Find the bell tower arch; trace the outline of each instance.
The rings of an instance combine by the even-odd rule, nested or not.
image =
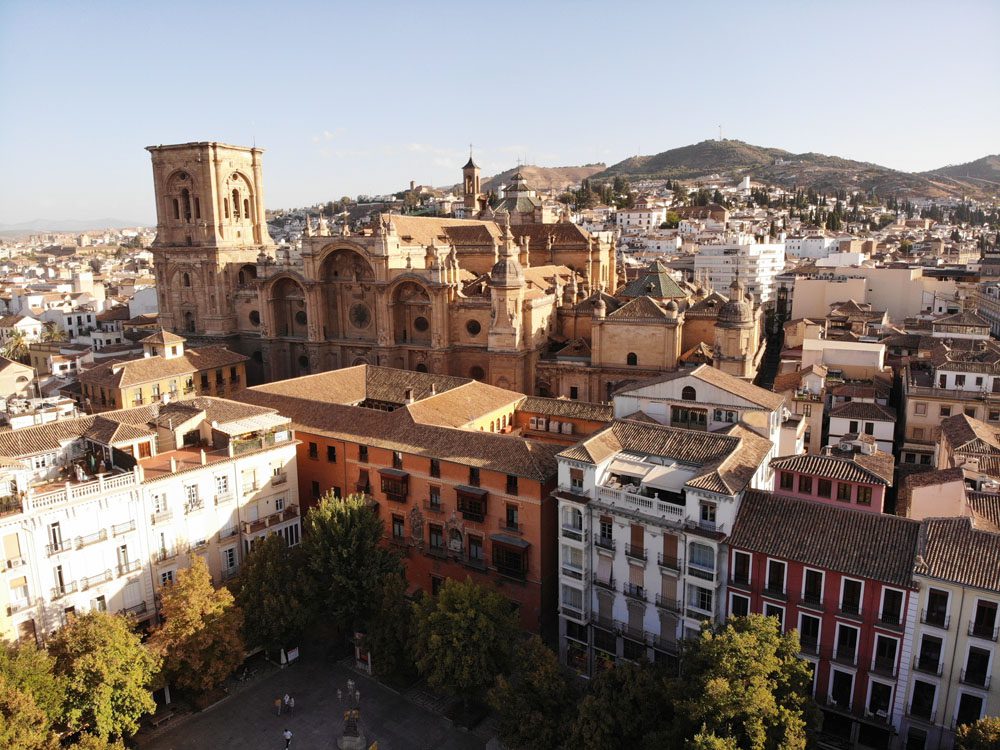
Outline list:
[[[168,330],[208,338],[236,336],[238,327],[234,301],[241,269],[256,263],[259,252],[271,252],[274,246],[265,219],[262,173],[262,149],[235,146],[214,142],[194,142],[185,144],[150,146],[157,217],[157,233],[152,249],[158,285],[160,323]]]

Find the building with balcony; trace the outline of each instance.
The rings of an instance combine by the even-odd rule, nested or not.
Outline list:
[[[973,418],[965,414],[958,414],[945,418],[940,423],[939,439],[937,451],[937,465],[939,469],[960,469],[968,485],[995,492],[1000,488],[1000,424],[996,425]]]
[[[823,430],[826,395],[825,383],[828,369],[822,364],[813,364],[808,369],[779,374],[775,377],[772,389],[775,393],[785,397],[785,404],[793,415],[799,415],[806,422],[804,446],[808,452],[817,454],[822,452],[824,434]]]
[[[236,574],[245,555],[261,537],[280,532],[291,545],[300,539],[294,438],[287,419],[268,409],[207,396],[163,405],[158,404],[28,427],[0,434],[0,536],[4,548],[0,566],[0,637],[41,641],[73,612],[98,609],[129,614],[140,624],[155,619],[159,588],[175,579],[177,570],[188,565],[195,554],[203,557],[216,584]]]
[[[962,414],[991,425],[1000,425],[1000,344],[982,339],[949,339],[940,339],[927,360],[915,361],[903,371],[902,380],[905,418],[904,439],[900,452],[901,462],[933,465],[939,462],[934,459],[941,421],[949,417]]]
[[[616,420],[610,427],[559,454],[559,484],[555,495],[559,504],[559,640],[561,661],[588,677],[620,659],[674,662],[680,640],[697,632],[703,620],[720,620],[724,615],[725,556],[721,542],[730,531],[742,496],[747,487],[764,487],[770,480],[769,460],[773,447],[770,441],[738,423],[720,432],[693,431],[644,421]]]
[[[875,440],[880,453],[893,454],[895,425],[897,419],[895,410],[877,403],[853,399],[848,402],[833,406],[828,413],[828,444],[834,444],[851,435],[862,435],[871,437]]]
[[[914,579],[919,590],[913,640],[912,669],[906,682],[902,733],[908,749],[952,748],[957,725],[973,722],[984,716],[1000,716],[998,641],[1000,596],[1000,505],[994,495],[991,511],[984,517],[977,513],[971,518],[928,519],[922,523],[919,554]]]
[[[874,438],[867,435],[847,435],[838,444],[827,447],[822,455],[805,454],[777,457],[770,462],[775,478],[774,490],[784,495],[882,513],[887,488],[892,486],[895,462],[892,455],[877,449]]]
[[[578,429],[584,434],[610,410],[596,405],[532,397],[465,378],[362,365],[249,388],[237,398],[290,416],[300,442],[298,460],[300,494],[308,507],[331,489],[338,497],[361,492],[373,501],[384,524],[385,542],[406,557],[406,573],[411,587],[434,593],[444,580],[470,578],[505,595],[517,609],[523,629],[554,635],[556,621],[556,500],[550,495],[556,480],[556,456]]]
[[[728,584],[727,615],[737,616],[758,613],[778,618],[784,629],[799,631],[802,657],[810,663],[813,673],[813,693],[823,715],[821,738],[843,747],[895,748],[903,718],[905,692],[912,660],[912,625],[918,603],[913,573],[921,525],[918,521],[763,492],[747,492],[743,498],[728,543]]]
[[[246,386],[245,364],[249,358],[219,345],[186,349],[184,337],[161,330],[141,340],[144,355],[138,359],[113,360],[81,372],[79,376],[83,402],[88,411],[99,412],[141,406],[158,402],[178,401],[203,396],[227,397]]]

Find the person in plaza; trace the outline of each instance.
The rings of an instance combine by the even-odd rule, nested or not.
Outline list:
[[[286,709],[287,710],[290,701],[290,697],[288,693],[285,693],[283,697],[283,702]]]
[[[274,704],[276,712],[279,717],[281,714],[282,703],[282,699],[279,697],[275,699]]]
[[[288,702],[288,708],[290,713],[294,713],[295,702],[294,697],[289,697]]]
[[[283,737],[285,741],[285,746],[286,750],[290,749],[290,744],[292,737],[292,733],[290,729],[286,728],[283,733]]]

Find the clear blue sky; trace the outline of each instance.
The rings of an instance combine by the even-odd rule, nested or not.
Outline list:
[[[619,160],[716,137],[721,123],[724,136],[795,152],[818,151],[909,170],[924,170],[1000,152],[1000,4],[994,0],[939,2],[543,2],[294,2],[144,2],[61,2],[0,0],[0,225],[40,218],[153,220],[152,190],[147,145],[208,139],[264,146],[266,205],[276,208],[403,188],[411,179],[436,185],[457,181],[471,141],[485,175],[512,166],[518,158],[548,166]]]

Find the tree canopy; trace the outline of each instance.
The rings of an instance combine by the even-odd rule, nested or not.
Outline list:
[[[340,500],[329,493],[304,516],[305,531],[302,545],[306,571],[314,590],[311,595],[317,615],[341,630],[352,631],[366,626],[379,605],[382,580],[387,576],[402,571],[399,557],[379,544],[383,534],[383,523],[362,495],[350,495]]]
[[[956,744],[957,750],[995,750],[1000,747],[1000,717],[992,716],[987,716],[973,723],[960,726],[956,732]]]
[[[61,723],[63,716],[63,705],[65,698],[65,680],[55,673],[55,659],[46,651],[38,648],[32,643],[22,643],[14,644],[0,641],[0,675],[12,689],[17,689],[29,695],[35,705],[45,713],[50,724],[57,725]]]
[[[289,548],[282,534],[273,534],[258,543],[247,557],[240,571],[236,601],[244,616],[244,633],[247,643],[261,646],[272,652],[297,644],[305,630],[309,618],[308,593],[302,572],[304,556],[300,545]]]
[[[463,582],[447,579],[435,597],[427,597],[416,605],[416,638],[414,646],[418,669],[431,686],[462,698],[464,702],[480,698],[509,667],[513,648],[519,634],[516,616],[508,600],[498,593],[477,585],[470,580]]]
[[[406,681],[415,676],[416,668],[413,658],[414,616],[413,606],[406,596],[407,581],[403,573],[393,573],[383,579],[380,591],[380,598],[375,616],[371,619],[365,632],[365,643],[372,656],[372,669],[378,677]]]
[[[190,568],[178,572],[177,581],[164,587],[161,594],[161,612],[164,622],[152,635],[149,643],[163,658],[164,676],[178,687],[190,690],[197,694],[205,694],[217,687],[234,671],[244,658],[244,645],[242,636],[243,614],[235,604],[233,594],[226,588],[214,589],[205,560],[195,554]]]
[[[55,660],[55,671],[65,679],[66,689],[64,705],[65,723],[69,729],[85,731],[101,738],[131,735],[138,730],[141,717],[154,711],[155,705],[150,692],[150,685],[161,663],[143,644],[124,617],[97,611],[90,611],[73,617],[67,625],[57,631],[49,643],[49,650]]]

